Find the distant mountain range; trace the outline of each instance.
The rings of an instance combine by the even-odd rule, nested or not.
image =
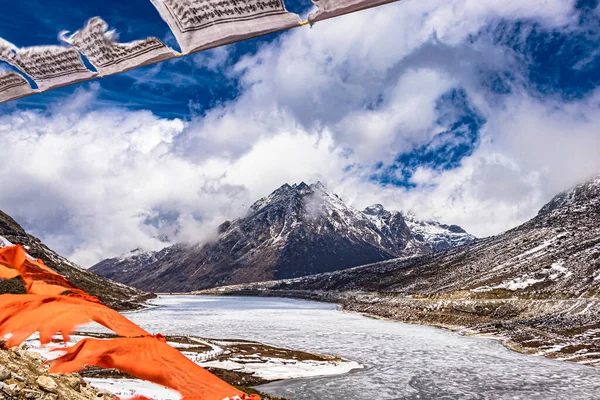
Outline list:
[[[376,262],[402,257],[428,254],[472,242],[477,239],[456,225],[444,225],[434,221],[420,221],[413,216],[386,210],[382,205],[374,205],[361,212],[347,205],[320,182],[315,184],[283,185],[268,196],[259,200],[251,206],[247,215],[234,221],[226,221],[219,227],[218,238],[209,244],[176,244],[157,252],[145,252],[138,249],[124,256],[105,260],[93,266],[90,270],[101,275],[141,289],[158,292],[184,292],[232,284],[298,277],[345,269]]]
[[[396,259],[350,269],[292,279],[219,288],[215,293],[220,293],[305,298],[342,304],[345,309],[412,323],[422,323],[462,330],[466,334],[494,335],[515,350],[565,360],[600,366],[600,175],[558,195],[542,208],[536,217],[522,225],[499,235],[462,246],[423,256]]]
[[[459,296],[463,298],[505,298],[517,295],[533,298],[596,296],[600,293],[600,176],[558,195],[542,208],[536,217],[524,224],[497,236],[480,240],[469,245],[419,257],[406,258],[378,263],[345,271],[286,282],[286,287],[295,289],[358,290],[373,292],[390,292],[407,295],[430,296]]]
[[[42,259],[47,266],[66,277],[77,286],[91,294],[99,297],[104,303],[117,310],[128,310],[141,308],[143,303],[152,296],[148,293],[132,288],[97,275],[76,265],[47,247],[37,238],[27,233],[16,221],[6,214],[0,211],[0,248],[16,244],[21,244],[32,257]],[[9,280],[0,280],[0,293],[24,293],[24,286],[20,278]]]

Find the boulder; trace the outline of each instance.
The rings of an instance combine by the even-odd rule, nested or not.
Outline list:
[[[52,393],[56,393],[57,389],[57,384],[54,379],[48,376],[40,376],[37,380],[36,382],[40,388],[48,392]]]

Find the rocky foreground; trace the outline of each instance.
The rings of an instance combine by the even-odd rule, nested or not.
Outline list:
[[[114,394],[91,385],[79,374],[64,375],[48,374],[48,367],[43,365],[43,359],[38,353],[21,349],[13,350],[0,350],[0,400],[86,400],[90,399],[99,400],[114,400]],[[272,397],[265,394],[243,386],[239,383],[254,384],[264,383],[263,379],[255,383],[244,374],[216,369],[211,369],[213,373],[237,387],[249,393],[258,393],[263,400],[286,400]],[[94,375],[114,378],[116,376],[125,380],[126,376],[121,376],[115,371],[105,370],[104,372],[94,371],[88,372],[84,375],[90,376]]]
[[[166,336],[167,342],[195,362],[230,384],[247,393],[258,393],[263,400],[284,400],[256,391],[252,387],[279,380],[341,374],[362,366],[339,358],[275,347],[256,342],[239,340],[221,340],[184,336]],[[0,399],[79,400],[87,399],[106,400],[117,397],[126,398],[138,395],[161,398],[178,398],[177,393],[169,390],[140,380],[116,370],[91,367],[80,373],[70,375],[48,374],[48,367],[42,364],[52,354],[51,350],[65,346],[59,340],[41,348],[36,338],[30,338],[18,349],[0,350]],[[76,333],[66,345],[70,346],[87,337],[106,339],[114,336],[104,333]]]
[[[90,385],[80,374],[64,375],[48,374],[48,367],[42,365],[43,359],[38,353],[21,349],[14,350],[0,350],[0,400],[86,400],[90,399],[97,400],[114,400],[114,394]],[[247,392],[260,394],[263,400],[286,400],[268,396],[255,390],[236,384],[246,379],[242,374],[227,373],[227,371],[215,370],[211,372],[217,372],[221,378]],[[106,371],[102,373],[95,370],[96,375],[115,376],[115,371]],[[93,371],[85,374],[89,375],[95,372]]]
[[[37,353],[21,349],[13,350],[0,350],[0,399],[12,400],[16,399],[69,400],[82,400],[87,399],[112,400],[113,395],[107,392],[96,389],[87,384],[80,375],[48,375],[48,367],[42,365],[43,358]]]

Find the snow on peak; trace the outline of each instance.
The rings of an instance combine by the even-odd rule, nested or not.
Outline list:
[[[307,194],[312,192],[312,188],[304,182],[301,182],[301,183],[297,185],[295,183],[292,187],[292,188],[297,190],[300,194]]]
[[[116,262],[123,262],[132,261],[138,259],[146,259],[152,257],[157,252],[152,251],[139,247],[128,252],[116,257]]]
[[[439,250],[475,241],[476,237],[469,234],[460,227],[456,225],[448,225],[442,224],[436,221],[422,221],[417,219],[413,216],[404,219],[418,241],[431,244],[434,250]]]
[[[365,232],[363,227],[369,223],[366,216],[354,208],[348,205],[337,195],[326,188],[322,183],[318,183],[310,185],[311,192],[303,198],[305,209],[309,217],[313,219],[318,218],[323,218],[330,223],[337,230],[349,230],[359,237],[372,234],[372,232]]]
[[[310,185],[310,186],[313,190],[328,191],[328,189],[322,184],[323,183],[319,181],[315,184]]]
[[[363,212],[364,214],[372,216],[378,216],[383,214],[387,211],[386,210],[383,205],[379,204],[375,204],[364,209]]]
[[[412,237],[412,241],[408,246],[413,248],[426,247],[435,251],[442,250],[459,245],[465,244],[477,240],[474,236],[469,234],[460,227],[456,225],[445,225],[433,220],[419,220],[413,213],[409,212],[388,211],[380,204],[376,204],[368,207],[363,211],[378,227],[382,228],[388,224],[391,218],[402,218],[404,222],[410,231]]]
[[[402,243],[395,253],[402,252],[406,249],[410,249],[426,251],[438,251],[477,240],[457,225],[445,225],[435,221],[423,221],[416,218],[413,214],[387,210],[382,204],[375,204],[366,208],[362,212],[348,205],[337,195],[329,190],[320,182],[309,185],[303,182],[294,185],[285,184],[266,197],[257,201],[250,209],[255,213],[263,210],[275,203],[280,210],[284,210],[296,222],[290,222],[287,226],[295,226],[303,220],[319,225],[326,223],[336,231],[350,233],[356,237],[366,238],[370,237],[375,242],[388,247],[394,242]],[[282,236],[279,231],[278,237]]]

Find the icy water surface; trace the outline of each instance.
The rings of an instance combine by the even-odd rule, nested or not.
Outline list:
[[[160,307],[128,314],[130,318],[150,331],[173,335],[186,334],[213,338],[254,340],[278,346],[333,355],[338,354],[345,358],[361,363],[366,368],[339,376],[278,382],[260,387],[263,392],[296,400],[340,400],[459,399],[538,399],[551,400],[600,399],[600,369],[524,355],[509,351],[494,340],[463,337],[457,334],[434,328],[372,319],[339,311],[335,305],[288,299],[242,297],[162,296],[152,302]]]

